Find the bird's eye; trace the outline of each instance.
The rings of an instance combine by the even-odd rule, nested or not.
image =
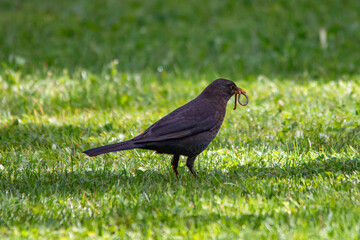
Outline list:
[[[230,90],[235,90],[235,86],[233,85],[232,84],[230,88],[232,89]]]

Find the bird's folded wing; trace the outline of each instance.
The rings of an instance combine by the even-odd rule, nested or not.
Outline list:
[[[161,141],[173,139],[177,139],[192,136],[203,132],[208,131],[215,127],[216,123],[214,120],[214,116],[209,113],[200,113],[198,114],[175,114],[171,116],[169,115],[155,123],[151,126],[144,132],[134,139],[137,143],[153,141]]]

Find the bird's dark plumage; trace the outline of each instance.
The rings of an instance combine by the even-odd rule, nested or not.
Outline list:
[[[180,155],[187,156],[187,166],[192,173],[197,177],[197,175],[193,168],[194,160],[209,144],[214,139],[222,124],[226,111],[226,106],[228,101],[234,94],[245,93],[243,90],[238,88],[232,81],[224,79],[217,79],[204,89],[200,95],[188,103],[180,107],[156,122],[141,134],[133,139],[127,141],[99,147],[83,151],[89,156],[95,156],[105,153],[132,149],[136,148],[154,150],[159,153],[172,154],[173,158],[171,162],[174,171],[178,177],[177,167]]]

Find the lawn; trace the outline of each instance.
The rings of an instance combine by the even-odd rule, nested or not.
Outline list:
[[[42,0],[26,1],[2,0],[0,7],[0,239],[360,239],[360,53],[360,0],[339,1],[330,0],[325,3],[310,1],[229,1],[181,1],[72,1],[66,0],[56,3]],[[170,164],[171,157],[144,150],[136,150],[112,153],[90,158],[80,152],[89,148],[133,138],[163,116],[194,98],[212,81],[220,77],[229,78],[248,93],[250,103],[233,111],[233,99],[229,101],[226,117],[218,135],[205,151],[195,160],[195,167],[202,181],[197,181],[186,168],[184,157],[179,164],[180,180],[176,179]]]

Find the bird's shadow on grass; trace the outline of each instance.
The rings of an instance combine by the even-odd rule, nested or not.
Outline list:
[[[117,172],[102,169],[98,170],[74,171],[33,171],[25,168],[23,171],[12,172],[11,175],[0,173],[0,188],[15,195],[21,194],[38,195],[44,196],[53,194],[67,196],[71,195],[76,196],[76,195],[80,196],[86,193],[90,194],[99,193],[105,193],[111,191],[114,187],[125,188],[145,185],[150,187],[164,181],[167,177],[155,171],[150,170],[139,173],[136,171],[133,173],[123,171]]]
[[[334,158],[326,159],[320,162],[313,162],[303,163],[293,166],[265,167],[259,167],[252,165],[240,165],[232,167],[226,173],[219,170],[211,170],[199,169],[200,180],[195,179],[184,166],[180,171],[180,180],[177,180],[170,167],[168,172],[164,173],[154,170],[146,170],[134,169],[130,171],[124,170],[115,171],[107,168],[97,168],[92,170],[64,171],[48,170],[40,171],[32,169],[26,169],[15,171],[10,174],[0,173],[0,189],[20,194],[23,193],[33,195],[55,194],[64,195],[81,195],[85,192],[90,193],[105,193],[110,191],[114,188],[124,188],[130,190],[133,188],[139,190],[152,189],[160,186],[173,188],[180,185],[187,188],[199,188],[206,187],[206,189],[213,187],[215,192],[219,184],[225,187],[224,183],[235,185],[239,185],[244,184],[244,181],[260,181],[266,179],[278,178],[287,180],[292,179],[308,179],[310,180],[319,176],[328,177],[335,177],[340,174],[349,175],[360,171],[360,160],[357,156],[353,158],[345,159]],[[241,194],[247,194],[244,190]]]

